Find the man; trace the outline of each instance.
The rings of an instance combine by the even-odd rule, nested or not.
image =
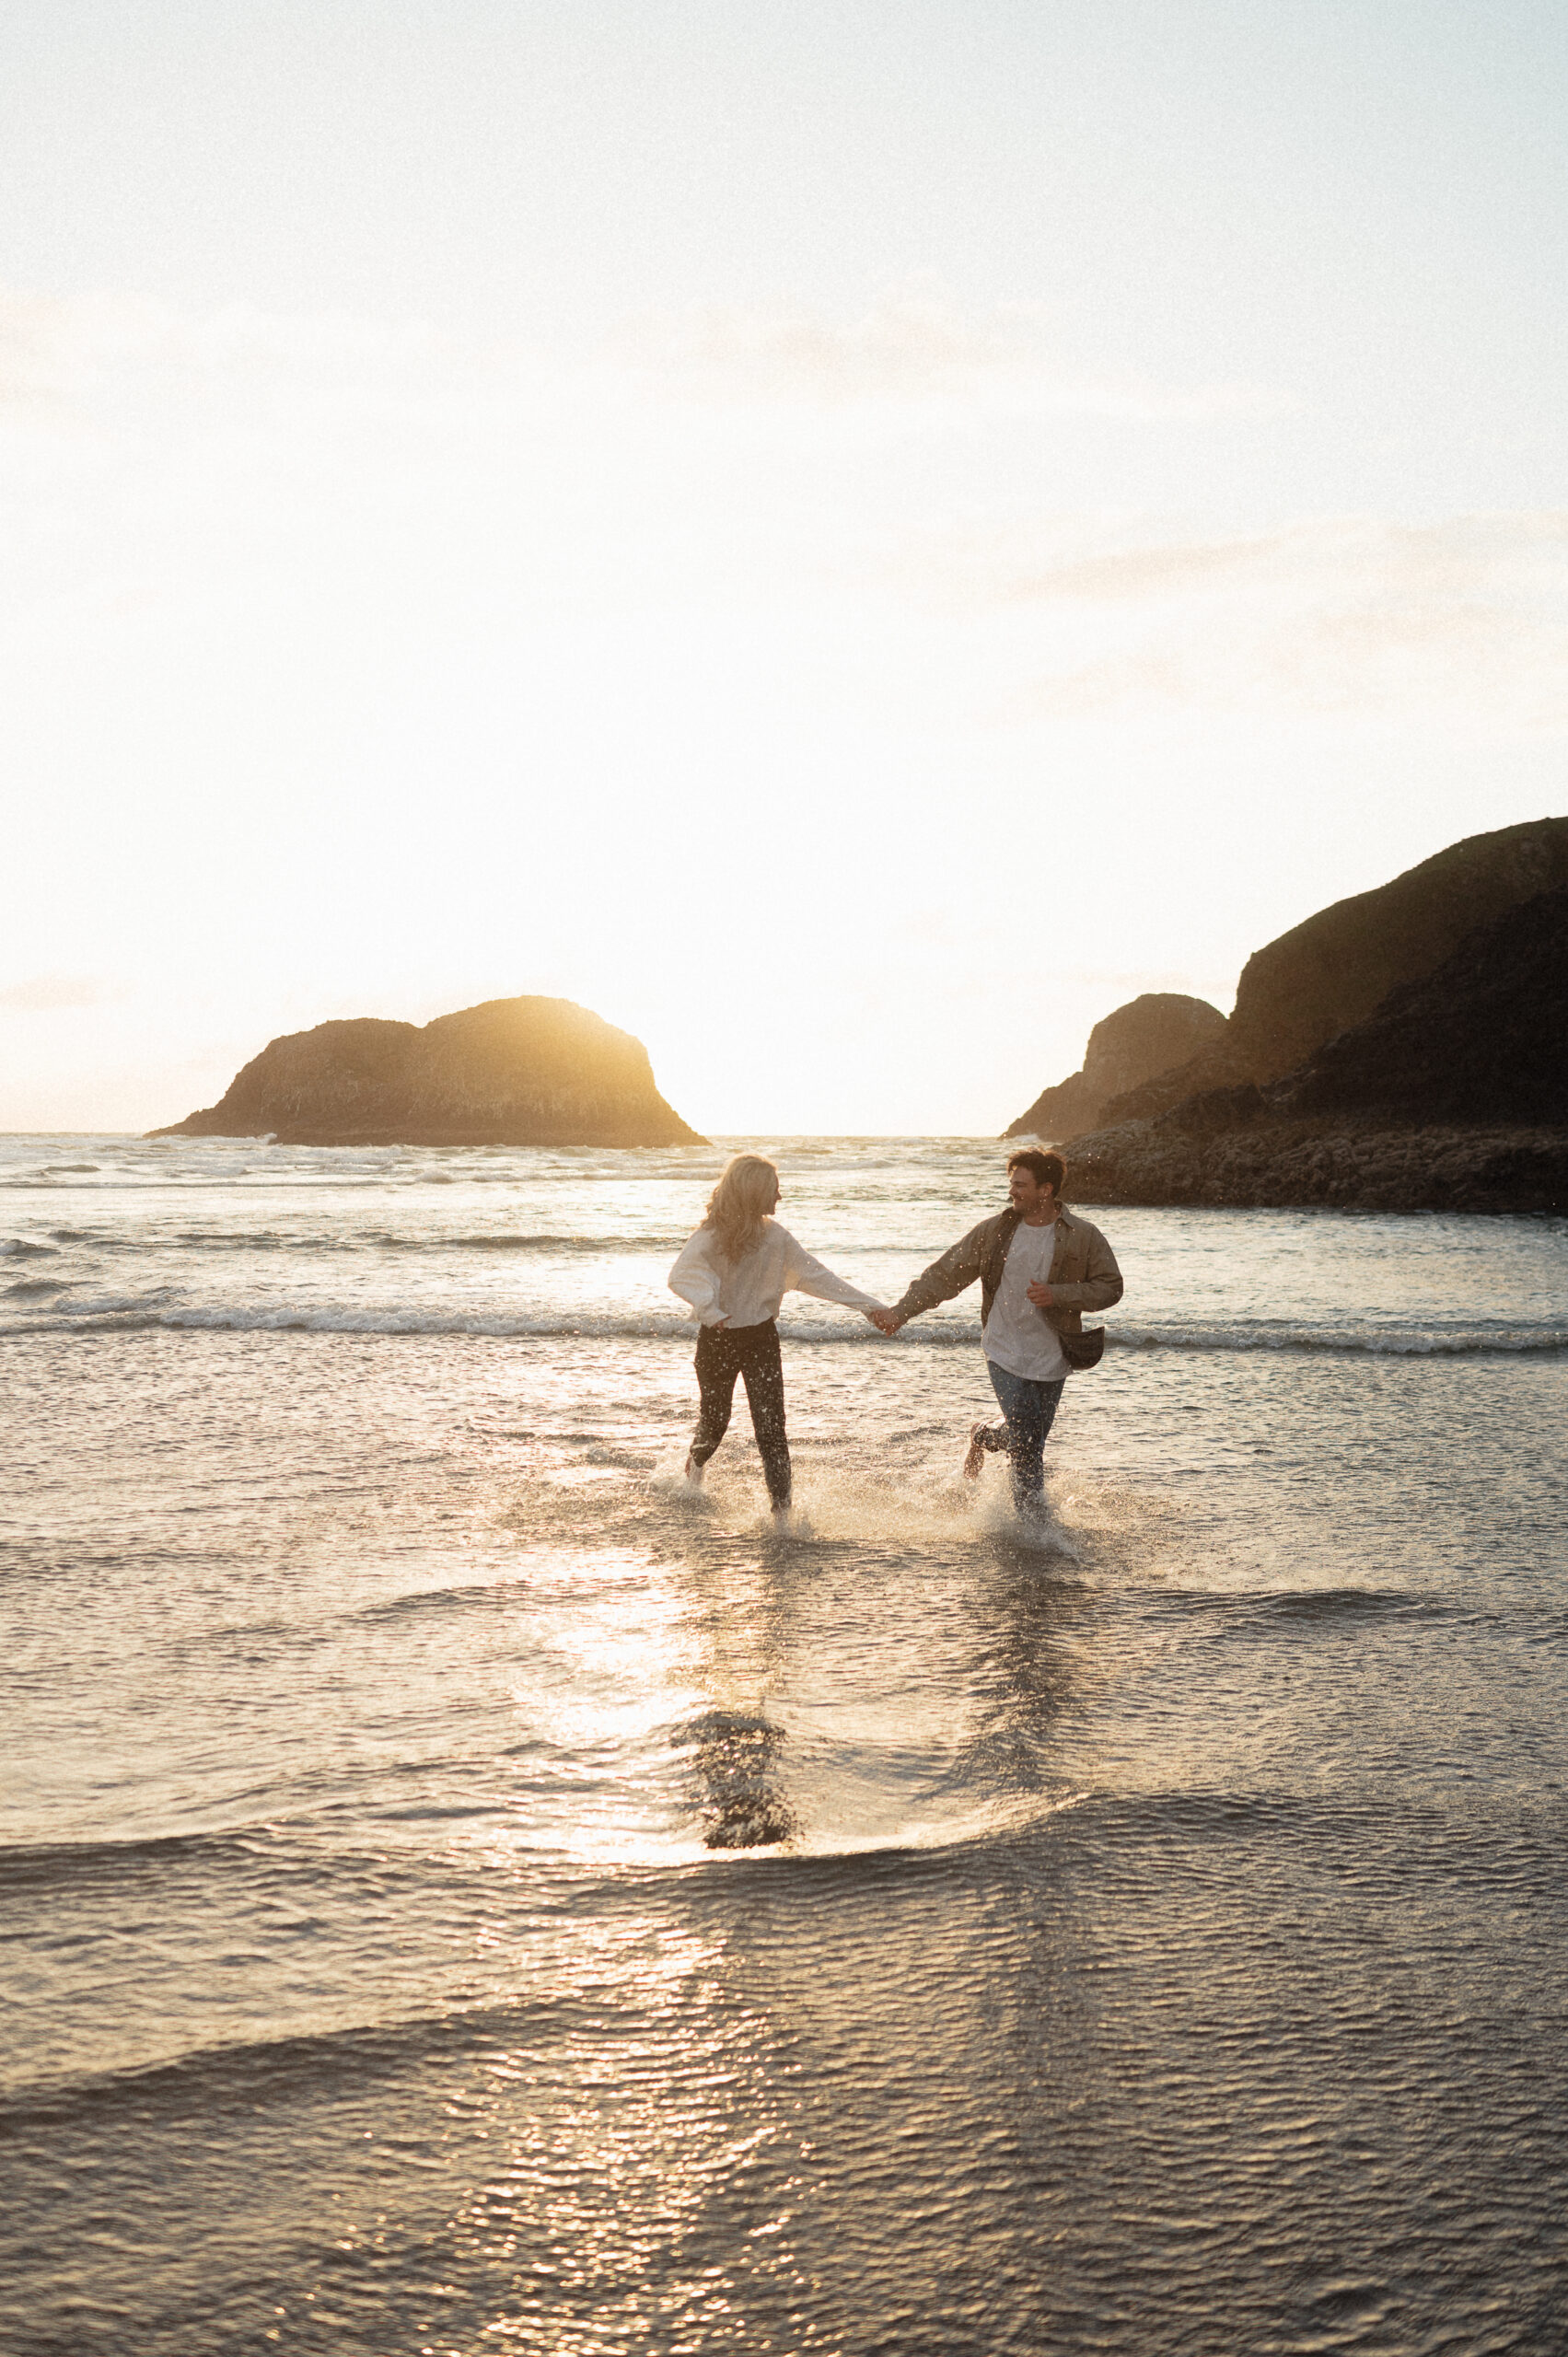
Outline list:
[[[1007,1165],[1010,1208],[980,1224],[915,1279],[897,1304],[873,1319],[889,1336],[914,1317],[981,1279],[983,1345],[990,1378],[1005,1420],[999,1426],[978,1422],[972,1430],[963,1472],[976,1479],[987,1451],[1005,1451],[1009,1457],[1015,1500],[1021,1508],[1039,1504],[1043,1494],[1043,1451],[1069,1372],[1096,1364],[1104,1343],[1098,1332],[1084,1335],[1081,1312],[1104,1310],[1120,1300],[1124,1287],[1114,1256],[1101,1232],[1059,1202],[1065,1167],[1059,1154],[1031,1149],[1013,1154]]]

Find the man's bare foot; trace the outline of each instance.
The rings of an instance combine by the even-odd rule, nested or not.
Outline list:
[[[697,1464],[692,1455],[689,1453],[684,1469],[684,1479],[687,1485],[693,1489],[702,1489],[704,1468]]]
[[[972,1425],[969,1445],[962,1468],[963,1477],[971,1480],[979,1478],[986,1452],[984,1436],[987,1429],[982,1420]]]

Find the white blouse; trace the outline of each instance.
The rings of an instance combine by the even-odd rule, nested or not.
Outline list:
[[[702,1226],[690,1238],[670,1271],[669,1288],[689,1304],[689,1313],[705,1327],[726,1320],[736,1328],[760,1324],[776,1316],[785,1291],[797,1291],[865,1312],[884,1306],[833,1273],[802,1248],[786,1228],[772,1218],[766,1220],[760,1243],[734,1267],[718,1257],[714,1231]]]

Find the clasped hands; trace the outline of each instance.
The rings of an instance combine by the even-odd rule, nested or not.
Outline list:
[[[884,1336],[890,1338],[898,1333],[905,1321],[891,1307],[864,1312],[868,1319]],[[1054,1296],[1050,1285],[1036,1280],[1027,1287],[1028,1298],[1037,1306],[1043,1309],[1052,1306]]]

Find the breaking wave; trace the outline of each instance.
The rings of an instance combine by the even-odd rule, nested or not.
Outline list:
[[[634,1255],[644,1257],[678,1253],[686,1240],[686,1234],[619,1235],[510,1232],[443,1235],[437,1230],[416,1234],[375,1229],[343,1232],[267,1229],[183,1229],[153,1235],[105,1225],[101,1229],[51,1230],[59,1241],[89,1245],[97,1254],[145,1254],[149,1248],[214,1255],[294,1254],[308,1258],[409,1253],[436,1259],[447,1253],[538,1255],[555,1259]],[[19,1240],[0,1244],[0,1258],[31,1257],[55,1252],[56,1246]]]
[[[1374,1326],[1348,1322],[1342,1326],[1249,1324],[1240,1322],[1108,1329],[1108,1344],[1126,1350],[1172,1350],[1214,1353],[1300,1353],[1402,1357],[1463,1356],[1494,1353],[1535,1353],[1568,1351],[1568,1327],[1525,1324],[1464,1327]]]
[[[199,1331],[311,1332],[376,1335],[441,1335],[502,1338],[560,1337],[612,1340],[695,1340],[693,1322],[675,1312],[459,1311],[395,1306],[354,1307],[293,1305],[179,1306],[161,1304],[156,1296],[110,1297],[58,1306],[52,1316],[8,1322],[0,1332],[128,1331],[154,1329]],[[784,1330],[791,1340],[808,1342],[879,1341],[862,1320],[840,1325],[784,1324]],[[978,1340],[979,1325],[959,1334],[930,1334],[925,1340]]]
[[[146,1293],[81,1296],[0,1322],[0,1332],[99,1332],[148,1329],[344,1334],[692,1341],[694,1323],[675,1308],[428,1308],[412,1304],[192,1303],[168,1299],[170,1287]],[[1278,1326],[1240,1322],[1106,1329],[1109,1351],[1123,1354],[1165,1352],[1307,1354],[1404,1358],[1538,1355],[1568,1353],[1568,1327],[1560,1325],[1416,1326]],[[798,1344],[888,1348],[855,1312],[835,1317],[792,1316],[786,1311],[779,1325],[785,1341]],[[895,1348],[974,1348],[981,1341],[979,1317],[946,1317],[915,1322],[898,1337]],[[9,1289],[13,1297],[36,1289],[19,1283]]]

